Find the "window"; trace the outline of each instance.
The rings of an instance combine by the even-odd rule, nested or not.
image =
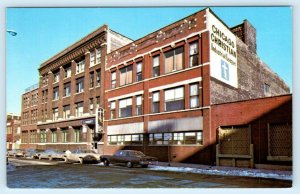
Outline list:
[[[81,142],[81,129],[75,129],[74,132],[74,142],[79,143],[77,142]]]
[[[199,84],[197,83],[193,84],[191,84],[190,87],[190,108],[195,108],[199,107]]]
[[[96,106],[99,107],[100,105],[100,97],[98,95],[96,98]]]
[[[184,133],[173,133],[173,144],[177,145],[181,145],[184,144]]]
[[[152,64],[153,68],[152,74],[154,78],[155,77],[156,77],[160,75],[160,69],[159,64],[160,56],[159,55],[154,57],[153,58]]]
[[[79,61],[76,65],[76,74],[79,73],[83,72],[84,70],[85,62],[86,61],[83,60]]]
[[[189,47],[189,63],[190,67],[191,67],[199,65],[198,62],[198,42],[194,42],[190,44]]]
[[[226,61],[221,60],[221,77],[226,80],[229,81],[229,67],[228,63],[224,62]]]
[[[178,70],[183,69],[184,55],[184,51],[183,47],[179,47],[179,48],[169,51],[165,53],[165,73],[169,73],[173,71],[177,71]]]
[[[90,72],[90,88],[94,87],[94,72]]]
[[[53,120],[58,120],[58,108],[54,108],[53,111]]]
[[[95,64],[95,54],[94,50],[90,52],[90,66],[94,66]]]
[[[54,89],[53,87],[53,100],[58,100],[59,98],[59,87],[55,87]]]
[[[23,131],[21,137],[21,142],[24,143],[28,143],[28,132],[27,131]]]
[[[109,135],[108,138],[108,144],[111,145],[142,145],[143,141],[143,134],[129,134],[125,135]]]
[[[42,90],[42,102],[47,102],[48,100],[48,90],[44,90],[43,92]]]
[[[63,107],[63,118],[66,119],[70,118],[70,105],[67,105]]]
[[[115,118],[115,115],[116,103],[117,102],[114,101],[110,102],[110,118],[113,119]]]
[[[62,130],[62,142],[64,143],[68,142],[68,130],[64,129],[66,130]]]
[[[66,78],[71,77],[71,66],[67,67],[66,67],[64,71],[64,77]]]
[[[96,64],[99,64],[101,61],[101,48],[96,48]]]
[[[52,134],[51,132],[51,141],[52,143],[56,143],[57,141],[57,131],[55,130],[51,130]]]
[[[36,143],[36,131],[35,130],[31,130],[30,133],[30,143]]]
[[[76,92],[79,93],[84,91],[84,78],[82,77],[77,79],[76,80]]]
[[[78,117],[82,116],[83,114],[83,102],[78,102],[80,103],[76,103],[75,106],[75,116]]]
[[[121,86],[132,83],[132,65],[130,65],[130,66],[122,68],[121,70],[120,68],[120,86]]]
[[[70,96],[71,90],[70,86],[71,86],[70,82],[66,83],[64,85],[64,97],[66,97]]]
[[[59,71],[54,73],[54,78],[53,83],[55,83],[59,81]]]
[[[140,62],[136,64],[136,80],[137,82],[142,80],[142,62]]]
[[[164,91],[164,110],[167,111],[181,110],[184,109],[184,87],[180,87],[176,88],[167,90]]]
[[[178,132],[168,133],[170,132],[164,133],[159,133],[149,134],[149,144],[152,145],[201,145],[203,140],[202,139],[202,131],[197,131],[199,132],[192,131],[194,132]]]
[[[136,115],[142,115],[142,96],[140,95],[141,96],[136,96]]]
[[[155,134],[150,134],[149,139],[149,143],[155,145],[162,145],[163,143],[163,134],[161,133],[157,133]]]
[[[47,135],[46,130],[40,130],[40,143],[46,143],[47,141]]]
[[[132,115],[132,98],[129,98],[125,99],[119,100],[119,116],[120,118],[125,117],[133,116]]]
[[[89,106],[90,114],[93,114],[94,110],[93,98],[90,98],[89,101]]]
[[[153,100],[152,107],[152,113],[156,113],[160,112],[160,102],[159,104],[160,99],[159,94],[159,90],[158,92],[154,92],[152,95],[152,102]]]
[[[270,89],[270,85],[266,83],[264,83],[264,89],[263,87],[264,91],[265,96],[266,95],[270,95],[271,94]]]
[[[111,75],[111,89],[116,88],[116,72],[112,72]]]
[[[96,70],[96,86],[100,86],[101,82],[101,73],[100,69],[98,70]]]

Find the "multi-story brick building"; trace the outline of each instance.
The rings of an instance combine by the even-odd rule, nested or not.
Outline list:
[[[38,143],[37,138],[37,131],[38,111],[38,103],[39,99],[38,92],[38,84],[35,84],[25,89],[25,93],[22,96],[21,118],[21,146],[19,146],[23,149],[31,148],[35,148],[36,147],[36,143]]]
[[[38,111],[39,113],[36,132],[37,136],[37,142],[36,147],[39,149],[47,149],[51,148],[64,150],[71,149],[92,149],[93,136],[101,136],[95,129],[95,119],[96,107],[104,107],[104,77],[106,57],[107,53],[133,41],[109,29],[108,26],[104,25],[54,56],[40,65],[39,70],[40,78],[38,92]]]
[[[289,87],[265,64],[256,56],[256,31],[246,19],[243,23],[231,29],[224,24],[210,9],[205,9],[178,21],[173,23],[108,54],[105,77],[105,129],[104,150],[105,154],[112,153],[119,149],[135,149],[140,150],[149,155],[157,156],[159,160],[168,161],[180,161],[214,164],[216,153],[217,129],[212,128],[212,105],[216,104],[287,94],[289,93]],[[226,116],[226,110],[222,113]]]
[[[18,149],[20,145],[20,124],[21,116],[16,114],[10,113],[8,115],[7,113],[6,126],[6,149]]]

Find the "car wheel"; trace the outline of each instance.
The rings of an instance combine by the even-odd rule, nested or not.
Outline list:
[[[83,164],[83,158],[79,158],[79,163],[82,164]]]
[[[41,160],[42,158],[40,155],[38,159]]]
[[[103,162],[104,164],[104,166],[109,166],[109,162],[106,158]]]
[[[68,162],[68,161],[67,157],[63,157],[64,161],[64,162]]]
[[[146,165],[142,165],[142,168],[147,168],[148,166],[148,164],[144,164]]]
[[[132,168],[133,166],[134,165],[130,162],[127,162],[126,165],[128,168]]]

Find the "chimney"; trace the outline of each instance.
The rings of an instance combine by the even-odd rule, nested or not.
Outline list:
[[[248,20],[244,20],[243,23],[231,28],[231,31],[239,38],[245,43],[252,52],[256,53],[256,47],[257,49],[256,40],[256,29],[252,26]]]

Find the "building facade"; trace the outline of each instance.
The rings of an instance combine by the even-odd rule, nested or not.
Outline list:
[[[38,109],[38,104],[39,100],[38,89],[39,85],[35,84],[27,88],[22,96],[21,120],[21,149],[36,148],[36,143],[38,143],[37,134]]]
[[[205,9],[152,33],[108,54],[108,58],[105,76],[105,135],[104,142],[105,146],[104,153],[109,154],[119,149],[131,149],[140,150],[149,155],[158,157],[160,161],[189,162],[197,163],[212,164],[216,163],[216,152],[217,130],[212,127],[212,105],[217,104],[280,95],[289,93],[289,87],[256,56],[256,31],[247,20],[230,30],[210,9]]]
[[[7,114],[6,125],[6,149],[19,149],[20,147],[20,131],[21,117],[18,115],[11,113],[9,114]]]
[[[131,40],[109,29],[108,26],[104,25],[46,61],[40,65],[39,70],[40,79],[37,91],[38,97],[37,107],[38,113],[36,117],[35,129],[26,129],[24,125],[23,143],[28,142],[27,147],[44,150],[49,149],[71,150],[78,149],[91,149],[99,144],[93,145],[94,140],[101,143],[102,131],[95,131],[95,115],[97,107],[103,107],[104,99],[104,74],[106,55],[109,52],[123,45],[128,44]],[[31,137],[32,132],[35,138]],[[27,117],[23,117],[25,122]],[[30,134],[26,135],[25,131]],[[25,140],[28,135],[29,139]]]

